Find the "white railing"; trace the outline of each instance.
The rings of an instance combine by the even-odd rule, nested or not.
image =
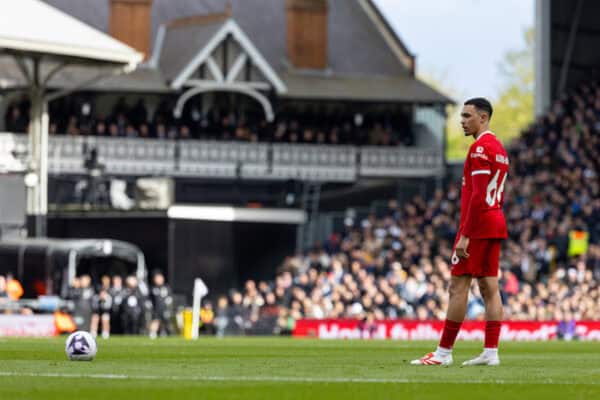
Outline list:
[[[272,176],[276,179],[292,179],[322,181],[352,181],[356,180],[356,159],[357,147],[349,146],[315,145],[307,144],[272,144],[273,153]]]
[[[368,146],[361,148],[361,160],[359,170],[360,176],[369,177],[405,177],[438,176],[444,172],[444,164],[441,149],[421,148],[394,148],[372,147]]]
[[[98,161],[105,166],[106,173],[112,175],[154,175],[184,177],[232,178],[285,180],[290,179],[340,182],[350,182],[363,177],[438,176],[443,173],[443,161],[442,152],[439,148],[334,146],[329,145],[248,143],[190,140],[182,141],[153,139],[52,136],[49,140],[49,172],[53,175],[85,173],[84,159],[93,147],[97,150]],[[12,135],[0,134],[0,153],[8,154],[17,144],[28,145],[27,135]]]

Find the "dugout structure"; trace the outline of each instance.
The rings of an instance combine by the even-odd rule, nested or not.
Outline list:
[[[194,279],[198,277],[205,282],[210,292],[208,296],[226,293],[231,287],[241,287],[246,279],[272,279],[274,269],[295,250],[297,225],[305,223],[306,215],[301,210],[236,208],[227,206],[196,206],[174,205],[165,211],[133,212],[79,212],[50,214],[48,225],[50,235],[56,237],[103,237],[108,236],[133,243],[143,251],[149,271],[161,270],[175,293],[184,294],[191,300]]]

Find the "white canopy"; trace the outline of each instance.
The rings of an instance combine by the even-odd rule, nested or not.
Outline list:
[[[29,155],[28,170],[30,175],[27,208],[29,219],[30,234],[37,236],[46,236],[47,194],[48,122],[47,103],[52,100],[100,79],[111,75],[130,72],[142,61],[143,55],[124,44],[39,0],[18,0],[5,4],[0,13],[0,89],[13,88],[24,88],[28,89],[31,106]],[[54,93],[46,93],[49,87],[63,89]]]
[[[0,15],[0,49],[44,54],[50,56],[62,56],[114,63],[125,64],[133,68],[142,60],[143,56],[131,48],[109,36],[91,27],[69,15],[38,0],[18,0],[4,6]]]

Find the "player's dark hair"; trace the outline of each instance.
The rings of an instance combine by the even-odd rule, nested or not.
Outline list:
[[[475,107],[478,111],[483,111],[489,114],[489,119],[491,119],[493,113],[493,109],[491,104],[488,100],[484,98],[479,97],[477,98],[473,98],[466,101],[465,101],[464,105],[471,105]]]

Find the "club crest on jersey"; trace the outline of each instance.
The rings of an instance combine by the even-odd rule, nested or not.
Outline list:
[[[451,258],[451,263],[452,265],[456,265],[458,264],[460,260],[456,253],[456,251],[454,251]]]
[[[471,153],[471,158],[481,158],[485,160],[488,160],[488,158],[486,154],[484,153]],[[479,146],[478,149],[480,148]]]
[[[482,146],[477,146],[476,148],[476,152],[479,153],[483,153],[484,150]]]

